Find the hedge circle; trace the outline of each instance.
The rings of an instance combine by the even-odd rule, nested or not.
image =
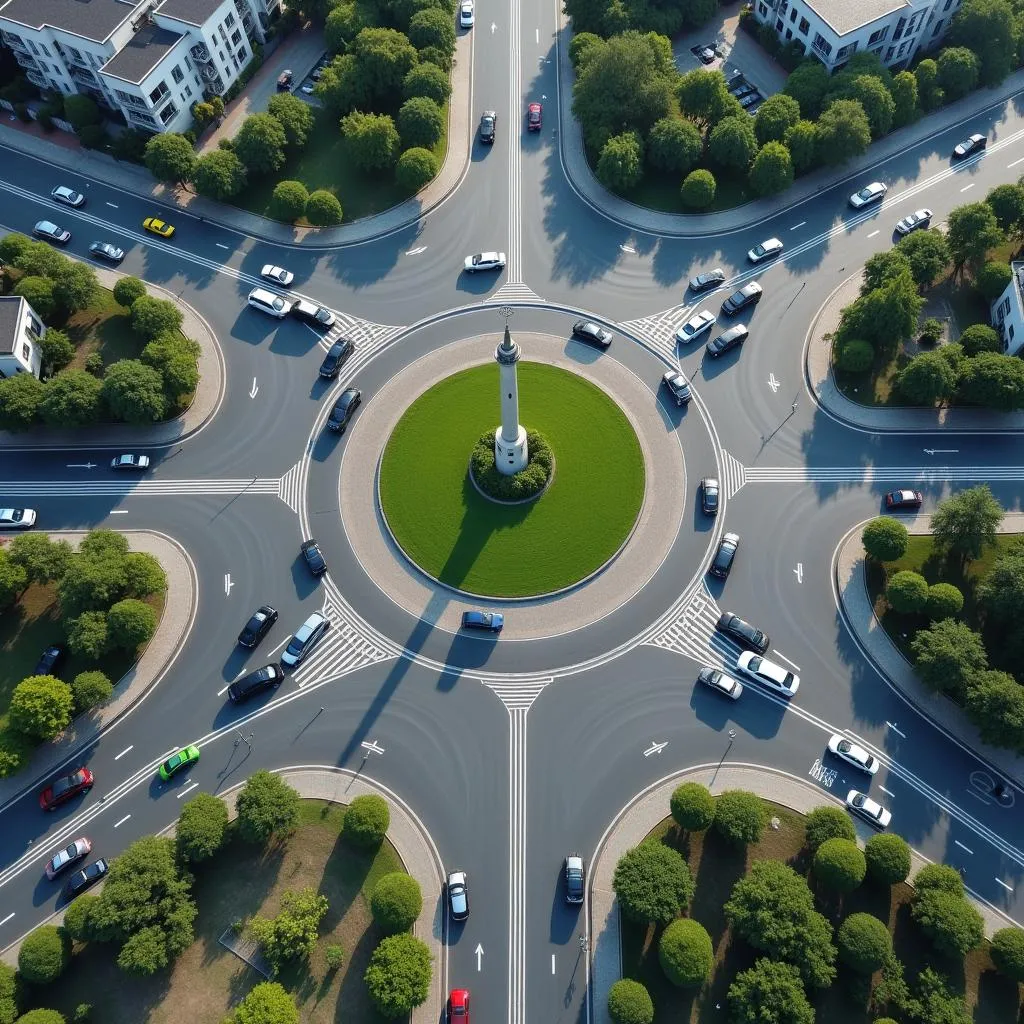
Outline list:
[[[348,841],[359,848],[372,849],[380,845],[384,838],[390,823],[390,815],[388,805],[382,797],[374,794],[355,797],[347,808],[343,818],[343,834]]]
[[[419,916],[422,909],[422,894],[418,882],[409,874],[400,871],[386,874],[379,879],[373,889],[370,898],[370,905],[373,918],[383,931],[389,934],[407,931]]]
[[[693,782],[682,784],[673,791],[670,800],[670,809],[672,817],[684,831],[705,831],[713,824],[715,816],[715,799],[705,785]]]
[[[912,866],[910,847],[903,838],[895,834],[889,833],[872,836],[865,845],[864,851],[868,874],[872,881],[885,885],[894,885],[906,880],[910,872]]]
[[[813,864],[815,877],[823,886],[837,893],[844,894],[852,891],[862,883],[866,873],[866,861],[863,853],[854,842],[843,838],[834,838],[825,841],[816,851]]]
[[[648,990],[640,982],[626,978],[616,981],[610,988],[608,998],[608,1012],[614,1024],[653,1024],[654,1016],[654,1005]]]
[[[713,945],[709,934],[699,922],[688,918],[682,918],[672,922],[665,930],[660,940],[658,950],[659,962],[668,980],[678,987],[695,988],[703,984],[709,976],[714,959]]]
[[[892,952],[892,940],[884,923],[872,915],[865,913],[853,913],[843,921],[837,933],[837,945],[839,958],[847,966],[858,973],[870,975],[883,966]]]

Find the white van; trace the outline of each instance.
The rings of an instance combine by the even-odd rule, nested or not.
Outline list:
[[[292,309],[292,302],[275,293],[263,288],[254,288],[248,295],[248,304],[253,307],[269,315],[280,319],[286,317]]]

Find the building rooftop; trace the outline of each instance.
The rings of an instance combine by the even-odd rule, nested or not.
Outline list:
[[[909,12],[912,8],[908,0],[804,0],[813,11],[840,36],[850,33],[887,15],[906,8]]]
[[[13,353],[19,325],[22,315],[20,309],[21,303],[26,301],[20,296],[0,296],[0,354],[6,355]]]
[[[181,39],[181,35],[148,22],[146,22],[130,41],[100,69],[103,73],[134,84],[141,83],[174,45]]]
[[[58,0],[0,0],[0,18],[37,29],[47,26],[61,29],[83,38],[99,42],[105,41],[120,24],[134,15],[136,11],[146,0]]]
[[[205,23],[213,12],[223,4],[224,0],[167,0],[157,9],[160,14],[191,25],[200,26]]]

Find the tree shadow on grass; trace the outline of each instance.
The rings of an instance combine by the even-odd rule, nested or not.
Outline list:
[[[365,930],[352,950],[345,949],[346,964],[345,975],[341,983],[335,1011],[335,1024],[350,1024],[356,1020],[373,1024],[381,1019],[370,1000],[366,984],[363,979],[373,952],[383,937],[376,927],[372,926]],[[435,970],[440,966],[435,964]]]
[[[325,865],[318,891],[328,899],[328,910],[318,930],[323,934],[333,932],[360,893],[374,862],[376,851],[367,852],[358,850],[346,843],[343,835],[337,839]]]
[[[698,1018],[699,1024],[721,1024],[724,1018],[723,1011],[716,1007],[726,1007],[727,992],[736,975],[752,967],[760,954],[740,939],[731,936],[725,948],[718,952],[712,977],[702,996]]]
[[[977,986],[977,1002],[974,1012],[974,1024],[1008,1024],[1021,1020],[1024,1010],[1020,995],[1020,988],[1017,983],[993,970],[983,970],[978,977]]]
[[[909,901],[898,906],[892,931],[894,952],[905,968],[905,976],[914,988],[913,982],[925,967],[930,967],[941,974],[954,994],[962,996],[966,993],[966,973],[964,960],[946,957],[936,950],[911,917]]]
[[[716,950],[728,927],[724,906],[730,896],[735,883],[747,873],[746,851],[734,847],[723,841],[713,831],[704,835],[702,852],[696,878],[696,892],[689,915],[699,921],[707,929]]]

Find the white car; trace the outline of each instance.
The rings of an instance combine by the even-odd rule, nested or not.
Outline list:
[[[459,19],[461,28],[468,28],[474,26],[474,5],[473,0],[462,0],[460,6]]]
[[[92,849],[92,843],[87,837],[80,837],[53,856],[45,868],[46,877],[51,880],[74,862],[87,855]]]
[[[506,253],[490,251],[477,254],[467,257],[464,262],[464,268],[467,273],[499,269],[503,269],[506,265]]]
[[[784,248],[783,242],[777,238],[771,238],[750,249],[747,255],[749,261],[756,264],[768,258],[778,255]]]
[[[827,746],[829,751],[834,755],[855,767],[872,775],[876,774],[880,766],[880,761],[865,750],[840,734],[835,734],[830,737]]]
[[[714,668],[705,666],[698,672],[698,681],[719,693],[724,695],[733,700],[739,699],[743,692],[742,684],[737,680]]]
[[[36,521],[36,511],[32,509],[24,509],[2,508],[0,512],[0,529],[4,530],[27,529],[33,526]]]
[[[294,274],[280,267],[268,264],[263,266],[260,273],[261,277],[284,287],[290,286],[294,280]]]
[[[145,455],[124,454],[112,459],[110,465],[112,469],[121,470],[133,470],[140,471],[148,469],[150,465],[150,457]]]
[[[701,310],[678,328],[675,335],[676,342],[683,344],[688,344],[713,326],[717,321],[716,315],[707,310]]]
[[[891,820],[891,812],[864,794],[855,789],[849,791],[846,800],[846,806],[851,812],[864,818],[877,828],[884,829],[888,826]]]
[[[902,237],[918,229],[924,228],[929,225],[932,215],[932,210],[925,208],[916,211],[912,214],[900,220],[896,226],[896,230]]]
[[[688,403],[692,397],[689,383],[682,372],[669,370],[663,376],[663,381],[678,406],[682,406]]]
[[[796,674],[750,651],[745,651],[737,658],[737,669],[749,678],[765,686],[769,689],[788,698],[793,697],[799,689],[800,679]]]
[[[72,207],[80,207],[85,204],[85,199],[84,195],[66,186],[58,186],[51,191],[51,198]]]
[[[883,198],[887,191],[887,187],[884,183],[878,182],[873,182],[849,197],[849,205],[854,208],[858,209],[879,201]]]

